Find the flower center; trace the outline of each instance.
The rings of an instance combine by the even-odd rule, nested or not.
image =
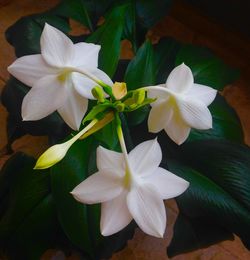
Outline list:
[[[68,78],[70,74],[70,73],[73,71],[67,68],[63,70],[57,77],[57,79],[58,79],[60,83],[64,83]]]
[[[125,188],[129,190],[130,190],[132,178],[131,178],[132,176],[129,170],[127,169],[126,169],[124,178],[123,183]]]

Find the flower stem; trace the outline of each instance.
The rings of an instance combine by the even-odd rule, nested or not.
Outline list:
[[[91,129],[99,120],[97,119],[93,119],[90,123],[77,134],[71,139],[69,139],[73,142],[75,142],[77,140],[83,135]]]
[[[127,148],[126,147],[124,138],[122,128],[121,121],[118,113],[115,114],[115,115],[117,127],[117,133],[121,148],[122,152],[123,153],[126,165],[126,168],[130,176],[132,176],[131,173],[132,172],[129,163]]]

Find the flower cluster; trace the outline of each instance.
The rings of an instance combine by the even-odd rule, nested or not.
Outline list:
[[[40,169],[51,167],[62,159],[66,154],[69,148],[79,139],[85,138],[114,120],[122,153],[105,149],[101,146],[97,148],[97,165],[98,171],[79,184],[72,192],[76,200],[86,204],[101,203],[101,231],[104,237],[118,232],[130,223],[133,218],[138,225],[145,233],[158,237],[163,237],[166,225],[166,214],[163,200],[175,197],[183,193],[189,186],[188,182],[159,166],[162,159],[162,154],[160,146],[156,139],[143,142],[128,153],[126,148],[119,116],[120,112],[130,112],[150,103],[151,107],[148,119],[148,128],[150,132],[157,133],[164,129],[167,135],[178,144],[182,144],[188,137],[191,128],[200,129],[208,129],[212,127],[212,117],[207,107],[214,99],[217,92],[212,88],[194,83],[194,79],[190,68],[183,63],[175,68],[170,74],[165,84],[153,86],[142,87],[133,91],[127,91],[126,83],[113,83],[109,76],[98,68],[98,54],[100,49],[99,45],[84,43],[73,44],[67,36],[52,26],[46,24],[41,37],[41,54],[25,56],[16,60],[8,69],[11,74],[24,83],[31,87],[22,104],[22,120],[38,120],[56,111],[60,114],[64,121],[74,130],[79,130],[81,124],[86,125],[81,131],[66,142],[52,146],[39,157],[35,168]],[[96,99],[96,105],[86,115],[89,99]]]

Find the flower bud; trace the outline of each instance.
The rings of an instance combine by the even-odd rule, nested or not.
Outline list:
[[[122,99],[125,95],[126,97],[127,91],[126,83],[124,82],[115,82],[112,89],[113,94],[116,99],[117,100],[119,100]]]
[[[102,89],[103,88],[98,87],[100,86],[95,86],[91,91],[93,96],[101,103],[103,103],[105,100],[104,93]]]
[[[136,104],[138,105],[142,104],[145,98],[145,90],[139,90],[135,92],[134,91],[133,97],[135,101]]]
[[[125,108],[125,104],[120,102],[121,103],[116,104],[116,108],[118,112],[123,112]]]

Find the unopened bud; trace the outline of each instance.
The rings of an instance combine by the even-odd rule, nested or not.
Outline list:
[[[116,103],[116,108],[118,112],[123,112],[125,108],[125,104],[123,103],[118,103],[117,105]]]
[[[112,89],[113,94],[116,99],[117,100],[119,100],[122,99],[125,95],[126,97],[127,91],[126,83],[124,82],[115,82]]]
[[[103,103],[105,101],[103,89],[98,86],[95,86],[91,91],[93,96],[100,102]]]
[[[142,104],[145,98],[145,90],[139,90],[135,92],[134,91],[133,97],[135,101],[136,104],[138,105]]]

